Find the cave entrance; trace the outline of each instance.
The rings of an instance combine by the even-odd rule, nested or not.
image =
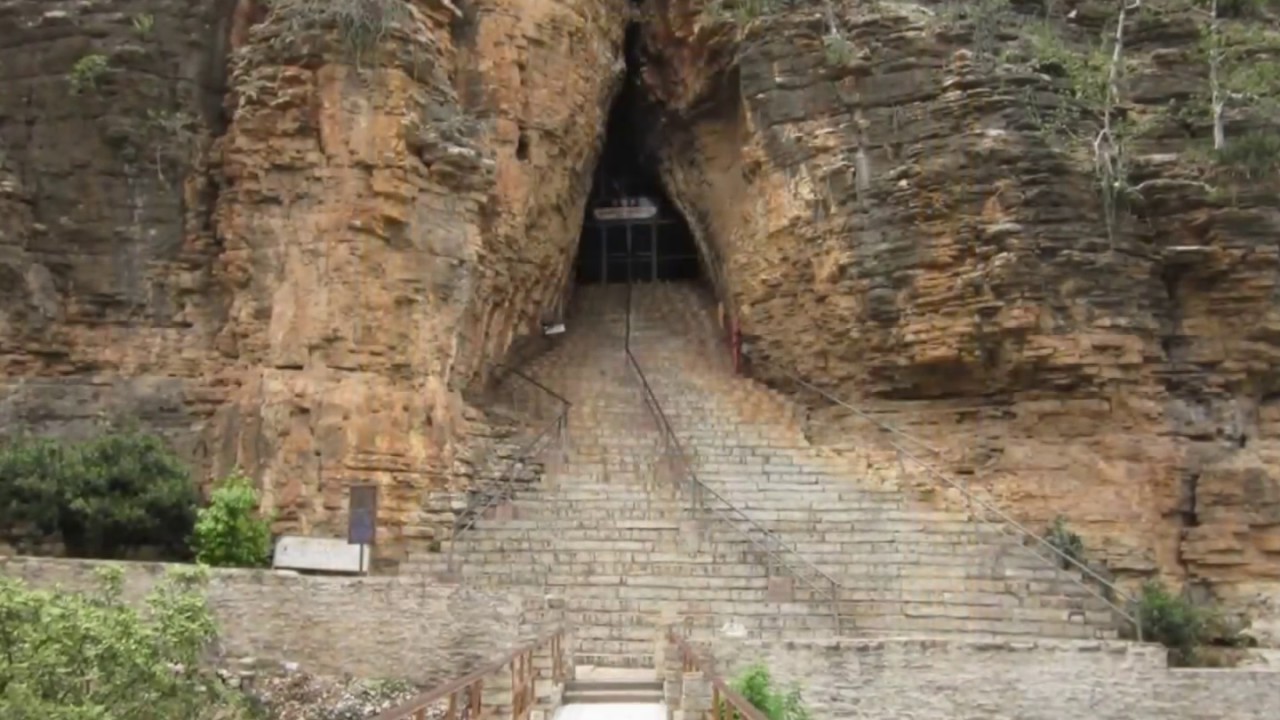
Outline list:
[[[628,27],[625,49],[627,69],[624,85],[612,107],[606,126],[605,143],[593,180],[577,256],[576,275],[577,284],[597,284],[699,279],[701,272],[699,254],[691,230],[662,187],[654,145],[658,114],[646,100],[639,76],[640,60],[638,26]]]

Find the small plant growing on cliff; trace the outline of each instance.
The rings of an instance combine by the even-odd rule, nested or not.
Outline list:
[[[249,717],[245,702],[204,669],[200,665],[215,639],[215,625],[199,586],[202,578],[189,572],[169,574],[147,598],[145,611],[124,603],[122,572],[114,568],[99,572],[96,585],[84,593],[34,590],[18,579],[0,576],[0,717],[10,720],[125,718],[132,720],[166,720],[180,718],[236,720]]]
[[[271,519],[259,515],[260,498],[251,480],[237,468],[214,489],[210,504],[198,512],[192,543],[198,563],[214,566],[235,567],[260,567],[270,564],[272,546],[270,525]]]
[[[100,82],[109,68],[109,62],[106,56],[99,54],[90,54],[79,59],[75,64],[67,77],[72,93],[78,95],[98,89]]]
[[[135,33],[141,37],[147,37],[153,32],[155,19],[153,14],[147,13],[142,13],[133,17],[132,24]]]
[[[762,664],[755,664],[744,670],[732,683],[733,689],[755,708],[759,710],[770,720],[810,720],[811,714],[802,697],[800,689],[796,684],[784,691],[775,688],[773,679],[767,667]],[[719,716],[733,720],[740,720],[740,715],[730,706],[721,707]]]
[[[1126,64],[1124,49],[1128,19],[1142,7],[1142,0],[1120,0],[1112,29],[1103,46],[1081,53],[1069,49],[1048,25],[1030,35],[1032,48],[1040,67],[1067,80],[1066,100],[1047,117],[1037,113],[1035,103],[1029,101],[1028,110],[1050,139],[1071,138],[1089,145],[1108,238],[1113,248],[1119,231],[1119,210],[1137,194],[1129,182],[1128,141],[1137,130],[1120,109],[1122,101],[1121,84]],[[1080,119],[1087,120],[1086,132],[1079,131]]]
[[[829,34],[823,36],[823,45],[825,58],[828,64],[839,67],[851,64],[856,59],[856,52],[852,43],[840,33]]]
[[[1228,174],[1246,180],[1254,180],[1280,174],[1280,135],[1261,131],[1257,131],[1237,138],[1218,150],[1215,155],[1216,164]]]
[[[283,25],[283,31],[278,39],[285,42],[295,42],[302,36],[314,31],[336,29],[344,46],[358,65],[367,52],[378,46],[388,35],[394,26],[405,24],[411,19],[408,3],[403,0],[271,0],[272,15]]]
[[[1057,558],[1064,569],[1069,569],[1073,566],[1072,559],[1077,563],[1082,563],[1084,558],[1084,545],[1081,536],[1068,528],[1064,516],[1058,515],[1050,526],[1045,538],[1048,543],[1061,553],[1062,557]]]
[[[175,172],[180,175],[183,167],[187,166],[198,141],[197,123],[194,117],[187,112],[149,109],[147,113],[147,125],[151,131],[153,159],[158,177],[163,184],[168,182],[164,170],[167,165],[176,166]]]

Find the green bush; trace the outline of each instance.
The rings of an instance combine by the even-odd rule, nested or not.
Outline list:
[[[771,720],[809,720],[811,715],[801,696],[800,688],[794,684],[786,691],[776,690],[773,685],[773,680],[767,668],[761,664],[756,664],[747,668],[733,681],[732,686],[745,700]],[[740,715],[731,708],[725,708],[719,717],[737,719]]]
[[[213,492],[210,505],[199,510],[192,539],[197,561],[203,564],[228,567],[258,567],[270,564],[272,545],[270,519],[259,515],[259,496],[250,479],[237,468]]]
[[[185,556],[185,540],[191,530],[198,501],[196,489],[185,466],[158,437],[132,430],[106,433],[84,442],[72,444],[37,438],[20,438],[0,448],[0,527],[23,528],[47,535],[58,533],[70,554],[83,557],[120,557],[125,549],[143,547],[159,548],[169,557]]]
[[[1174,595],[1159,581],[1148,581],[1143,587],[1137,602],[1138,619],[1142,627],[1144,639],[1158,642],[1170,649],[1170,662],[1179,665],[1191,665],[1196,663],[1196,651],[1205,642],[1209,616],[1207,612],[1182,595]]]
[[[215,639],[215,626],[199,588],[204,576],[189,570],[172,573],[149,595],[145,613],[124,605],[121,598],[122,575],[117,567],[101,572],[99,588],[89,593],[34,591],[18,580],[0,576],[0,717],[11,720],[169,720],[176,717],[197,720],[237,720],[246,717],[244,700],[199,666]]]

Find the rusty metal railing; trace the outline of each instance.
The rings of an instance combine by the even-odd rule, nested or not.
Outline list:
[[[638,378],[645,401],[655,420],[664,445],[663,460],[674,467],[673,475],[690,491],[694,508],[712,516],[740,535],[771,561],[771,565],[785,570],[788,575],[806,585],[813,596],[829,602],[837,636],[846,630],[842,611],[843,587],[840,583],[780,539],[777,535],[761,525],[700,479],[688,461],[688,455],[673,428],[632,349],[632,286],[628,284],[626,323],[624,347],[628,363]]]
[[[542,427],[537,434],[511,457],[505,470],[496,482],[490,483],[480,489],[481,500],[457,515],[450,536],[446,564],[450,576],[458,573],[456,549],[459,537],[470,529],[492,509],[514,497],[519,488],[517,480],[519,472],[536,460],[547,447],[563,442],[568,423],[571,402],[541,383],[516,369],[498,365],[496,367],[506,370],[508,374],[521,380],[556,402],[560,406],[552,419]]]
[[[682,673],[700,672],[711,686],[711,705],[701,713],[704,720],[768,720],[767,716],[734,690],[717,674],[713,664],[704,660],[686,638],[680,635],[675,628],[671,626],[668,630],[668,641],[676,647],[681,657]],[[690,717],[687,711],[683,717]]]
[[[1121,605],[1135,608],[1135,614],[1141,615],[1141,605],[1093,569],[1012,518],[989,502],[977,496],[966,485],[949,477],[934,465],[891,438],[885,443],[895,451],[899,465],[905,469],[907,460],[920,468],[928,477],[957,491],[964,499],[970,515],[979,520],[991,521],[1002,534],[1021,541],[1014,544],[1052,568],[1061,571],[1063,563],[1079,571],[1102,588],[1098,590],[1073,573],[1061,574],[1104,604],[1131,628],[1138,642],[1143,642],[1142,622]],[[861,409],[825,390],[766,360],[768,367],[786,378],[800,388],[816,394],[824,400],[845,409],[884,432],[936,457],[941,457],[943,453],[925,441],[878,419]]]
[[[549,676],[556,683],[567,682],[569,664],[564,650],[565,628],[552,630],[463,676],[446,682],[376,715],[368,720],[424,720],[434,716],[437,706],[446,704],[443,720],[477,720],[493,716],[494,707],[485,707],[484,690],[486,682],[510,666],[510,703],[498,705],[498,710],[510,707],[510,720],[527,720],[537,701],[536,684],[542,675],[535,659],[541,653],[550,653]]]

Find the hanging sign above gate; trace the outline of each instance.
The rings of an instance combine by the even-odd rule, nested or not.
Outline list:
[[[650,199],[643,197],[636,198],[624,198],[619,206],[598,207],[593,210],[593,217],[597,220],[622,220],[626,219],[635,220],[649,219],[658,214],[658,207]]]

